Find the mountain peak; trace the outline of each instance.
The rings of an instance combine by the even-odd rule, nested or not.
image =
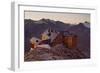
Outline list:
[[[78,26],[83,27],[90,28],[90,23],[85,22],[83,23],[79,23]]]
[[[51,19],[47,19],[43,18],[39,20],[42,21],[47,21],[45,22],[50,21],[51,21]]]
[[[86,21],[84,22],[84,26],[86,26],[88,28],[90,28],[90,23]]]

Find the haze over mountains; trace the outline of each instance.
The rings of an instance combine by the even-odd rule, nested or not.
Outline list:
[[[43,19],[45,18],[41,19],[37,21],[36,21],[29,19],[24,19],[24,31],[25,35],[24,33],[25,39],[25,52],[29,51],[29,39],[34,36],[40,38],[40,34],[41,34],[46,30],[49,28],[55,29],[55,30],[60,32],[61,31],[66,31],[66,30],[73,34],[77,35],[79,37],[78,40],[78,44],[77,48],[81,48],[79,49],[83,50],[83,52],[88,56],[86,57],[90,57],[90,23],[85,21],[86,22],[82,23],[80,22],[79,24],[75,24],[65,23],[60,21],[56,21],[49,19]]]

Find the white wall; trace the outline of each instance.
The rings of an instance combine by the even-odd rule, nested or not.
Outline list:
[[[10,15],[11,11],[10,12],[11,8],[11,1],[15,1],[13,0],[1,0],[0,3],[0,73],[11,73],[13,72],[8,69],[9,67],[10,69],[10,60],[11,56],[10,58],[11,48],[11,37],[10,39],[11,35],[11,13]],[[100,3],[99,5],[100,1],[99,3],[100,0],[15,0],[18,1],[30,1],[34,3],[34,4],[38,4],[53,5],[60,5],[65,6],[67,4],[81,5],[85,5],[90,6],[90,5],[95,6],[98,8],[98,12],[97,10],[98,16],[97,14],[98,18],[97,16],[98,20],[97,29],[94,31],[96,31],[96,35],[95,37],[96,39],[94,40],[98,41],[94,43],[98,44],[94,46],[96,46],[96,49],[97,47],[99,52],[100,50],[99,44],[100,38],[99,40],[100,35],[99,30],[100,32],[100,20],[99,22],[100,18]],[[78,68],[80,67],[76,68],[75,67],[71,68],[67,68],[57,69],[52,69],[36,71],[34,72],[39,73],[57,73],[55,72],[60,73],[76,73],[74,72],[79,73],[81,72],[82,73],[90,72],[88,73],[100,73],[100,63],[98,63],[99,67],[82,67]],[[99,57],[98,62],[100,62],[100,58]],[[33,71],[29,71],[32,73],[35,71]],[[99,53],[96,54],[100,55]],[[26,72],[28,72],[27,70]]]

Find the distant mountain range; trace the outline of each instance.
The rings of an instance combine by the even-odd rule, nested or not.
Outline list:
[[[29,19],[25,19],[24,22],[24,31],[25,35],[24,33],[25,39],[25,51],[28,51],[29,49],[29,39],[34,36],[40,38],[40,34],[44,32],[46,29],[51,28],[56,30],[57,31],[66,31],[66,30],[73,34],[77,35],[79,37],[78,41],[79,39],[78,43],[79,41],[78,48],[79,48],[83,49],[85,53],[86,52],[88,54],[90,54],[90,24],[91,23],[87,22],[76,24],[65,23],[60,21],[56,21],[49,19],[43,19],[45,18],[41,19],[37,21]]]

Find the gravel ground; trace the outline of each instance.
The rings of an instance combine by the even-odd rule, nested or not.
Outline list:
[[[75,48],[71,49],[67,48],[61,44],[60,44],[58,45],[57,45],[49,49],[45,48],[37,48],[33,50],[26,53],[25,53],[24,57],[24,61],[27,61],[25,62],[30,61],[40,61],[53,60],[58,60],[71,59],[83,59],[90,58],[90,55],[87,55],[87,52],[84,52],[84,50],[77,48]]]

